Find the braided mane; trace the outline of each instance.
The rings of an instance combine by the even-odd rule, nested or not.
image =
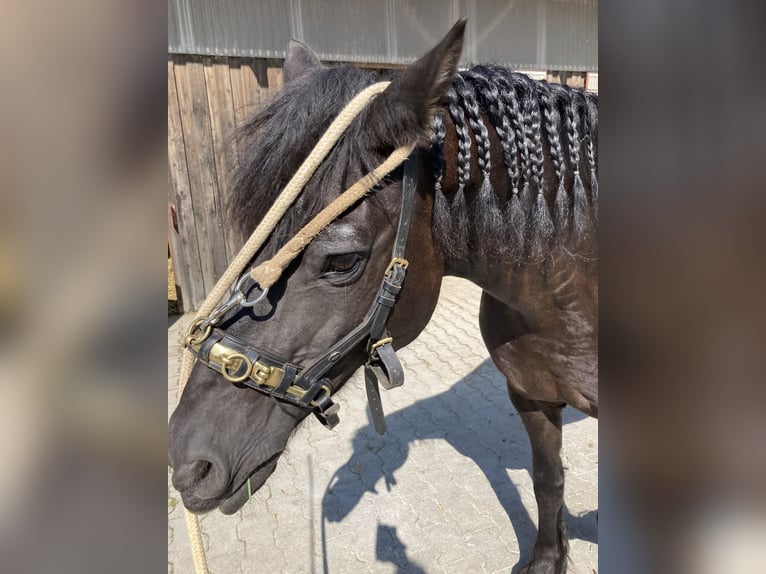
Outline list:
[[[433,235],[448,256],[463,257],[480,249],[507,260],[542,261],[556,244],[574,253],[580,240],[594,231],[597,218],[597,97],[580,90],[536,81],[498,66],[479,66],[458,73],[446,95],[443,112],[435,116],[431,128],[431,162],[435,185]],[[320,68],[293,82],[236,133],[239,157],[227,201],[230,217],[247,237],[342,106],[364,87],[382,79],[390,79],[391,72],[380,73],[344,66]],[[368,149],[366,126],[355,124],[316,173],[313,193],[303,193],[275,231],[270,251],[290,238],[305,222],[338,194],[338,186],[329,182],[335,170],[368,170],[376,164]],[[444,189],[446,169],[457,161],[457,189]],[[453,130],[457,157],[445,157],[445,141],[451,136]],[[342,180],[349,184],[362,174],[347,173]],[[478,173],[471,174],[472,158],[478,166]],[[500,143],[493,152],[492,139]]]
[[[555,241],[569,250],[575,250],[582,237],[595,230],[597,219],[597,157],[593,139],[597,132],[597,97],[581,90],[531,80],[527,76],[494,66],[477,66],[467,71],[459,72],[446,96],[446,115],[436,116],[432,126],[432,152],[436,195],[434,207],[434,232],[449,256],[464,257],[474,248],[468,235],[468,228],[479,229],[483,248],[495,255],[516,259],[543,260]],[[447,117],[454,128],[457,142],[457,190],[448,196],[442,187],[445,171],[444,145],[447,134]],[[494,187],[505,185],[510,193],[493,188],[490,128],[497,134],[501,149],[497,159],[501,159],[507,171],[507,182],[494,181]],[[473,149],[482,185],[478,192],[466,199]]]

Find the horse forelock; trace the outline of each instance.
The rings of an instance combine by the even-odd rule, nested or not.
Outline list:
[[[321,68],[309,72],[290,83],[270,102],[235,133],[233,141],[236,148],[236,164],[226,203],[230,221],[237,227],[244,238],[248,236],[263,217],[342,108],[362,89],[380,79],[376,73],[346,66]],[[351,178],[358,175],[356,170],[360,167],[367,168],[371,163],[364,145],[358,145],[362,136],[357,122],[351,126],[315,173],[311,180],[275,230],[266,248],[271,251],[287,240],[314,215],[342,191],[337,184],[348,185]]]

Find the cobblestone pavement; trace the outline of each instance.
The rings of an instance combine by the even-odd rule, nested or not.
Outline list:
[[[328,431],[312,416],[296,431],[269,482],[235,515],[225,516],[216,510],[200,518],[210,570],[213,574],[246,573],[433,573],[516,572],[520,561],[529,559],[536,531],[537,512],[530,475],[531,459],[527,436],[508,398],[504,380],[489,359],[478,330],[479,288],[463,280],[445,277],[439,304],[432,320],[418,340],[399,353],[407,375],[404,387],[382,392],[389,432],[380,438],[369,424],[361,369],[339,393],[341,424]],[[562,457],[566,470],[566,520],[570,541],[569,573],[590,574],[597,572],[597,499],[598,439],[596,421],[566,408]],[[168,477],[168,571],[182,574],[194,572],[180,500]],[[191,317],[187,314],[169,327],[168,414],[175,408],[180,349],[178,342]]]

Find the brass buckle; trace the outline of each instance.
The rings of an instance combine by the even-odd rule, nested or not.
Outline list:
[[[394,342],[393,341],[393,337],[388,337],[381,339],[371,345],[369,352],[371,354],[378,348],[386,344]]]
[[[407,269],[409,263],[407,259],[395,257],[390,261],[384,275],[387,275],[393,268],[394,264],[399,264],[403,269]]]
[[[259,385],[274,388],[278,387],[284,377],[284,369],[274,366],[268,365],[256,360],[252,367],[252,370],[249,376]]]
[[[253,379],[257,384],[265,386],[268,379],[272,372],[272,367],[268,366],[256,361],[251,375]]]

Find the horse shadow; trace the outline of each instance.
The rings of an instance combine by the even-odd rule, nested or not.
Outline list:
[[[396,484],[395,472],[406,463],[412,442],[429,439],[442,439],[464,456],[472,459],[487,479],[500,504],[509,518],[523,554],[514,572],[531,557],[537,529],[523,503],[518,489],[508,476],[508,469],[524,469],[531,474],[531,452],[527,435],[520,418],[507,396],[505,379],[488,359],[446,391],[386,415],[387,433],[381,437],[375,432],[370,421],[354,434],[352,455],[335,473],[323,496],[322,505],[323,521],[340,522],[355,508],[366,492],[377,493],[376,485],[382,478],[389,493]],[[422,568],[407,558],[405,546],[392,526],[378,524],[375,555],[379,561],[393,563],[399,572],[424,572]],[[572,516],[566,509],[564,516],[569,538],[577,538],[597,543],[597,509],[579,516]],[[568,407],[563,414],[564,425],[586,418],[584,414]]]

